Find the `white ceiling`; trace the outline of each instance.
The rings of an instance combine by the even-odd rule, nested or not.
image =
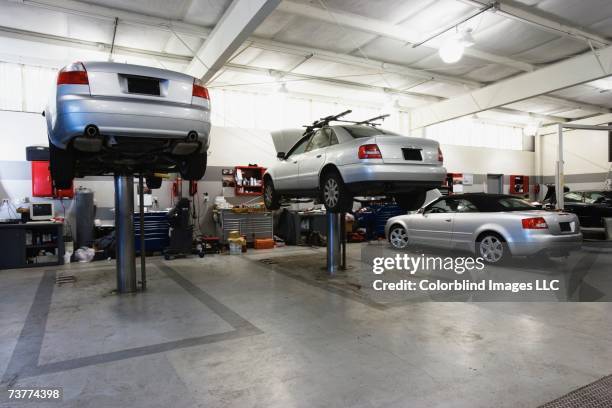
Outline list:
[[[478,10],[467,0],[285,0],[282,4],[316,7],[321,15],[332,18],[312,18],[286,11],[285,7],[272,13],[255,31],[253,35],[208,85],[212,87],[230,86],[235,89],[275,90],[279,81],[285,81],[290,92],[379,101],[391,92],[401,107],[407,109],[464,93],[470,89],[524,73],[517,63],[537,68],[590,50],[587,42],[520,21],[492,11],[485,12],[458,26],[472,29],[475,43],[471,49],[506,60],[494,62],[479,55],[465,55],[457,64],[446,64],[438,57],[437,48],[454,29],[416,48],[409,42],[360,28],[349,28],[338,23],[334,16],[350,16],[400,29],[407,39],[425,39]],[[115,60],[182,70],[230,5],[230,0],[67,0],[7,1],[0,1],[0,60],[59,66],[78,59],[107,59],[115,25],[113,16],[119,16],[115,39]],[[555,92],[551,98],[535,98],[506,107],[524,112],[570,119],[588,116],[612,107],[612,80],[608,79]],[[605,37],[612,37],[612,0],[513,0],[530,12]],[[333,58],[337,54],[346,58]]]

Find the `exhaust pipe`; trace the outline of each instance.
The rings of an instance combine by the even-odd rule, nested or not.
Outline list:
[[[102,147],[102,138],[100,137],[99,130],[96,125],[88,125],[85,129],[82,137],[76,137],[73,142],[73,146],[78,150],[86,152],[99,152]]]
[[[186,140],[189,142],[196,142],[198,138],[198,136],[197,132],[193,131],[190,131],[187,136]]]
[[[85,129],[84,135],[93,138],[97,138],[99,135],[99,129],[94,125],[88,125]]]

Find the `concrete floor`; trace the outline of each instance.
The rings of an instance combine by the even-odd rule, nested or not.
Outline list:
[[[3,375],[0,394],[6,396],[6,389],[37,386],[63,386],[64,403],[35,403],[30,406],[97,407],[535,407],[612,373],[612,303],[517,303],[409,302],[386,304],[360,296],[356,289],[324,278],[325,250],[289,247],[237,256],[218,255],[169,261],[154,257],[148,260],[149,290],[143,294],[118,296],[110,293],[114,282],[114,263],[73,264],[58,268],[0,271],[0,371]],[[611,254],[599,254],[591,267],[607,274],[611,269]],[[359,268],[360,245],[349,246],[349,266]],[[55,276],[66,273],[77,276],[76,284],[55,285]],[[310,259],[311,265],[285,265],[279,261],[288,257]],[[15,404],[0,398],[0,406],[22,406]]]

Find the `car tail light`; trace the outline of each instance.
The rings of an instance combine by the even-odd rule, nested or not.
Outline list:
[[[358,155],[359,159],[381,159],[382,155],[377,145],[378,144],[367,144],[365,145],[361,145],[359,148]]]
[[[440,148],[438,146],[438,160],[439,162],[443,162],[443,154]]]
[[[193,87],[192,96],[197,97],[203,98],[208,100],[210,99],[209,94],[207,88],[205,88],[200,80],[196,79],[194,82]]]
[[[522,225],[523,229],[548,229],[548,225],[543,217],[536,217],[532,218],[528,218],[522,219]]]
[[[76,62],[61,69],[59,72],[57,80],[57,85],[67,84],[78,85],[88,85],[88,75],[86,70],[84,66],[81,62]]]

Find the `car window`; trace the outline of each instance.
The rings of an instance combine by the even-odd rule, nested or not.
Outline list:
[[[325,128],[325,131],[329,134],[330,140],[330,145],[334,145],[339,143],[337,136],[334,131],[330,128]]]
[[[606,198],[606,195],[602,192],[585,192],[584,194],[584,198],[585,202],[589,204],[593,204],[601,201]]]
[[[305,150],[306,152],[325,147],[329,146],[330,139],[329,138],[329,133],[323,131],[319,128],[314,134]]]
[[[463,213],[473,212],[477,212],[479,211],[477,207],[471,202],[465,199],[453,199],[449,204],[451,208],[453,208],[454,212]]]
[[[425,214],[434,213],[446,213],[453,212],[452,208],[448,205],[448,199],[444,199],[437,202],[436,202],[427,208],[424,212]]]
[[[504,211],[530,210],[536,208],[528,202],[522,199],[513,197],[502,197],[497,200],[497,203],[502,207],[501,210]]]
[[[293,156],[300,154],[304,152],[309,141],[310,137],[305,137],[293,146],[289,152],[287,153],[286,157]]]
[[[564,201],[567,202],[582,202],[582,194],[577,192],[569,192],[564,194]]]
[[[377,135],[391,135],[402,136],[398,134],[384,129],[368,126],[364,126],[355,125],[351,126],[342,126],[342,128],[348,132],[353,138],[362,138],[369,137]]]

